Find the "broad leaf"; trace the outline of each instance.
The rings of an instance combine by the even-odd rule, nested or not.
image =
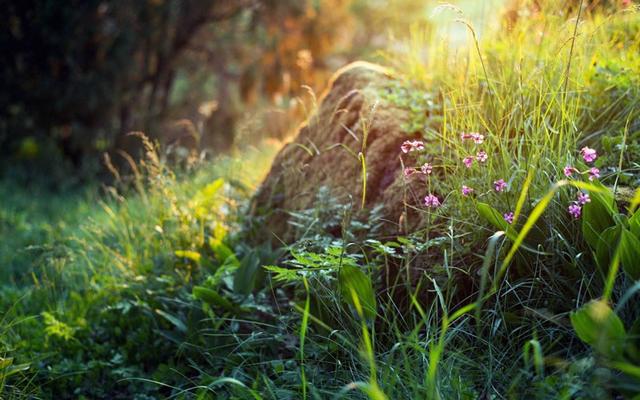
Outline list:
[[[224,263],[229,257],[233,256],[235,257],[233,250],[226,245],[220,240],[212,238],[209,239],[209,244],[215,256],[219,263]]]
[[[613,359],[617,358],[622,354],[625,343],[627,337],[623,323],[604,300],[595,300],[586,304],[576,311],[571,313],[570,319],[573,327],[581,340],[590,345],[601,354]]]
[[[601,233],[615,224],[613,217],[617,213],[617,209],[613,195],[609,189],[602,192],[591,191],[590,194],[591,201],[583,206],[582,229],[583,235],[588,244],[593,248],[597,248]]]
[[[632,216],[630,216],[629,221],[629,226],[632,233],[638,238],[640,238],[640,211],[636,210]]]
[[[625,229],[622,231],[619,245],[620,259],[623,269],[628,276],[634,280],[640,280],[640,240],[632,233]]]
[[[234,305],[228,300],[215,291],[211,289],[201,286],[194,286],[192,293],[194,297],[206,303],[210,306],[216,306],[224,309],[230,311],[234,309]]]
[[[595,250],[596,261],[599,268],[604,272],[608,271],[615,252],[618,246],[622,229],[620,226],[613,226],[604,230],[598,237],[598,241]]]
[[[246,296],[252,292],[255,286],[257,274],[260,269],[260,261],[255,251],[251,251],[240,261],[240,265],[235,273],[233,288],[235,292]]]
[[[184,333],[188,330],[186,325],[177,317],[162,310],[156,308],[155,312],[164,318],[177,328],[179,331]]]
[[[509,239],[514,240],[517,236],[515,230],[505,221],[503,216],[496,209],[485,203],[479,202],[476,207],[479,214],[494,226],[500,230],[504,231]]]
[[[342,300],[355,307],[353,300],[353,295],[357,296],[365,317],[369,319],[375,318],[376,314],[376,300],[370,277],[363,272],[359,267],[348,265],[342,265],[339,271],[339,283]]]

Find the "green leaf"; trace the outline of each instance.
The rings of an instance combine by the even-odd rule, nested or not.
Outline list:
[[[201,256],[199,252],[188,250],[176,250],[174,253],[176,257],[182,258],[186,258],[193,261],[197,263],[199,263],[201,259]]]
[[[590,191],[590,195],[591,201],[583,206],[582,226],[583,237],[592,248],[596,249],[600,238],[600,233],[604,231],[615,224],[613,217],[617,212],[614,197],[611,191],[598,184],[605,189],[598,192]]]
[[[356,307],[353,300],[353,295],[357,296],[365,317],[369,319],[374,319],[376,315],[376,300],[375,295],[370,277],[363,272],[359,267],[348,265],[344,265],[340,268],[338,278],[342,299],[352,306]]]
[[[598,243],[595,250],[596,261],[599,268],[603,271],[608,271],[615,252],[618,246],[622,229],[620,226],[613,226],[604,230],[598,237]]]
[[[629,207],[629,211],[632,212],[636,211],[636,209],[640,204],[640,188],[636,189],[636,190],[632,199]]]
[[[476,207],[479,214],[484,218],[490,223],[500,230],[506,231],[509,226],[502,216],[499,211],[487,204],[486,203],[478,202]]]
[[[610,364],[613,367],[628,375],[633,377],[636,379],[640,379],[640,366],[631,364],[626,362],[614,362]],[[636,397],[633,398],[636,399]]]
[[[234,309],[234,305],[228,300],[215,291],[211,289],[205,287],[199,286],[194,286],[192,293],[194,297],[212,306],[217,306],[228,311],[232,311]]]
[[[182,333],[187,332],[187,328],[185,324],[178,318],[162,310],[156,308],[155,312],[164,318],[177,328],[179,331],[184,332]]]
[[[194,211],[195,216],[200,219],[204,218],[211,212],[213,208],[217,207],[219,203],[217,194],[224,185],[224,179],[219,178],[207,185],[194,195],[194,197],[190,200],[189,205]]]
[[[631,232],[638,238],[640,238],[640,211],[636,210],[633,215],[629,218],[629,224]]]
[[[274,280],[281,282],[286,282],[303,281],[304,276],[298,273],[298,269],[286,268],[273,265],[266,265],[262,267],[268,271],[274,274]]]
[[[570,318],[573,327],[581,340],[590,345],[601,354],[613,359],[617,358],[622,354],[627,337],[623,323],[604,300],[595,300],[586,304],[576,311],[571,313]]]
[[[230,248],[220,240],[213,237],[209,239],[209,244],[215,256],[219,263],[223,263],[230,257],[235,255],[232,249]]]
[[[236,271],[234,279],[234,286],[233,288],[235,292],[246,296],[252,292],[255,286],[257,274],[260,269],[260,261],[255,251],[251,251],[240,261],[240,265]]]
[[[621,235],[619,246],[620,255],[620,259],[623,269],[628,276],[634,280],[640,280],[640,241],[634,234],[623,228]]]
[[[2,389],[2,385],[4,380],[15,374],[28,370],[30,368],[30,364],[26,363],[20,364],[13,364],[14,359],[10,357],[6,358],[0,357],[0,390]]]

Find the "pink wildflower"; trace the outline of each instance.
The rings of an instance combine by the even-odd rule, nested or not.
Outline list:
[[[505,221],[509,224],[512,224],[514,219],[514,214],[513,212],[509,212],[504,214],[503,213],[503,217]]]
[[[581,211],[582,207],[578,204],[574,202],[568,207],[568,211],[570,215],[577,219],[578,217],[579,219],[581,215]]]
[[[479,151],[476,156],[477,161],[483,163],[488,159],[488,156],[486,152],[484,151]]]
[[[600,177],[600,171],[598,168],[594,167],[592,167],[589,171],[589,180],[592,181]]]
[[[465,185],[463,185],[461,191],[463,196],[468,196],[474,192],[474,189],[469,187]]]
[[[405,154],[415,150],[424,150],[425,147],[423,142],[418,140],[414,140],[412,141],[406,140],[401,146],[401,151]]]
[[[463,161],[464,165],[468,168],[472,168],[471,167],[473,163],[474,158],[472,156],[468,156],[463,159]]]
[[[425,164],[421,166],[421,172],[426,175],[430,175],[432,172],[432,165],[429,163],[425,163]]]
[[[502,179],[498,179],[500,180],[494,181],[494,187],[497,192],[503,192],[504,190],[507,186],[506,182]]]
[[[585,205],[585,204],[590,202],[591,201],[590,197],[588,193],[580,192],[579,191],[578,196],[577,203],[580,205]]]
[[[472,140],[477,144],[482,144],[484,141],[484,135],[477,133],[471,133],[470,135]]]
[[[414,168],[406,167],[403,172],[405,177],[408,177],[414,174],[417,171]]]
[[[571,177],[573,174],[573,173],[577,172],[577,169],[571,166],[568,165],[564,167],[563,171],[565,176],[567,177]]]
[[[440,206],[441,204],[439,200],[436,196],[432,194],[428,194],[424,199],[424,203],[426,207],[432,208],[436,208]]]
[[[597,152],[593,149],[585,146],[580,151],[581,154],[585,162],[590,163],[596,160],[597,156]]]

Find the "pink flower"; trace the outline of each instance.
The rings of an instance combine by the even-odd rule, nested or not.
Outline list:
[[[401,151],[405,154],[415,150],[424,150],[425,147],[423,142],[418,140],[414,140],[412,141],[406,140],[401,146]]]
[[[506,182],[502,179],[498,179],[500,180],[494,181],[494,187],[497,192],[503,192],[507,186]]]
[[[436,208],[440,206],[441,204],[438,198],[432,194],[428,194],[424,199],[424,203],[426,207],[432,208]]]
[[[464,165],[468,168],[472,168],[471,167],[473,163],[474,158],[472,156],[468,156],[463,159],[463,161]]]
[[[463,185],[461,191],[463,196],[468,196],[474,192],[474,189],[469,187],[465,185]]]
[[[585,162],[590,163],[596,160],[597,156],[597,152],[593,149],[585,146],[580,151],[581,154]]]
[[[563,171],[565,176],[567,177],[571,177],[573,174],[573,173],[577,172],[577,169],[571,166],[568,165],[564,167]]]
[[[482,144],[484,141],[484,135],[477,133],[471,133],[470,135],[472,140],[477,144]]]
[[[412,175],[417,171],[414,168],[406,167],[403,172],[405,177],[407,177]]]
[[[578,204],[574,202],[568,207],[568,211],[570,215],[577,219],[578,217],[579,219],[581,215],[581,211],[582,207]]]
[[[589,180],[592,181],[600,177],[600,171],[598,168],[594,167],[592,167],[589,171]]]
[[[485,163],[488,158],[488,156],[486,152],[485,151],[481,151],[477,153],[476,158],[478,162]]]
[[[426,163],[420,167],[421,171],[421,172],[426,175],[430,175],[432,172],[432,166],[430,163]]]
[[[509,224],[512,224],[514,219],[514,214],[513,212],[509,212],[504,214],[503,213],[503,217],[505,221]]]
[[[589,194],[583,192],[579,192],[578,195],[577,203],[580,205],[585,205],[585,204],[590,202],[591,200]]]

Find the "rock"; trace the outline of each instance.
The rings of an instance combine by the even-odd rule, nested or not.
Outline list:
[[[382,236],[393,237],[401,233],[400,225],[410,220],[414,227],[420,219],[420,213],[413,211],[409,208],[409,214],[401,218],[407,206],[417,206],[424,195],[424,177],[417,174],[408,179],[403,176],[400,158],[400,146],[406,140],[418,137],[404,132],[401,128],[408,118],[408,112],[380,98],[381,93],[389,88],[393,78],[383,67],[363,62],[356,62],[345,67],[335,74],[315,113],[300,127],[294,140],[283,148],[275,158],[271,170],[253,198],[250,212],[259,223],[254,228],[254,239],[276,243],[290,243],[301,237],[302,230],[291,224],[291,213],[313,208],[319,188],[324,187],[328,188],[332,196],[343,202],[352,202],[354,211],[360,210],[363,189],[362,174],[362,164],[358,157],[360,151],[364,154],[366,162],[366,185],[365,208],[370,208],[377,204],[383,204],[383,217]]]

